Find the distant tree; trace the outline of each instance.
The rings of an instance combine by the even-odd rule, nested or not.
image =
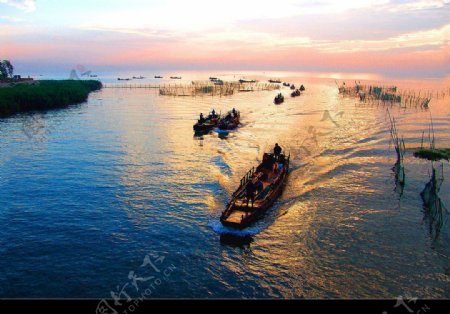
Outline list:
[[[8,78],[12,78],[14,70],[14,68],[12,64],[11,64],[9,60],[3,60],[1,61],[0,62],[0,78],[3,79]]]

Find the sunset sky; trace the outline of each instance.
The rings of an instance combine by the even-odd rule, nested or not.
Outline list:
[[[66,69],[80,63],[94,69],[130,69],[134,68],[194,70],[199,69],[250,70],[281,70],[331,72],[372,72],[387,76],[444,77],[449,74],[450,1],[413,1],[359,0],[345,1],[234,0],[220,1],[192,0],[120,1],[106,0],[76,1],[72,0],[0,0],[0,59],[10,59],[19,71],[35,71],[47,67]]]

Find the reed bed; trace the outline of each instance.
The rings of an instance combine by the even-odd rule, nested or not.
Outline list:
[[[221,84],[215,84],[211,82],[201,81],[194,81],[190,84],[180,84],[160,86],[159,89],[159,94],[166,96],[202,96],[206,95],[211,96],[226,96],[231,95],[237,92],[249,92],[269,90],[275,90],[281,88],[276,84],[247,83],[231,82],[224,82]]]
[[[349,86],[344,83],[340,86],[336,82],[340,94],[345,96],[359,98],[360,101],[367,104],[385,105],[390,104],[388,105],[398,104],[403,107],[415,107],[428,108],[432,99],[441,99],[450,96],[450,89],[439,91],[429,91],[401,90],[394,86],[383,86],[365,85],[355,82],[355,86]]]

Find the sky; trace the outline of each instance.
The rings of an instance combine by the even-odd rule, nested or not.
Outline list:
[[[423,78],[443,78],[449,76],[450,1],[338,0],[307,1],[303,0],[233,0],[221,1],[199,0],[156,0],[152,1],[134,0],[127,1],[105,0],[76,1],[68,0],[0,0],[0,59],[10,59],[17,69],[24,71],[37,71],[50,68],[65,70],[81,64],[90,69],[114,69],[247,70],[372,73],[388,76]]]

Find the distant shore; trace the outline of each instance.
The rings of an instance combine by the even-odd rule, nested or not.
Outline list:
[[[90,93],[102,88],[102,82],[95,80],[39,80],[35,81],[32,80],[18,83],[10,82],[2,83],[0,90],[0,117],[6,117],[21,112],[44,110],[59,108],[63,108],[68,106],[86,101]]]

